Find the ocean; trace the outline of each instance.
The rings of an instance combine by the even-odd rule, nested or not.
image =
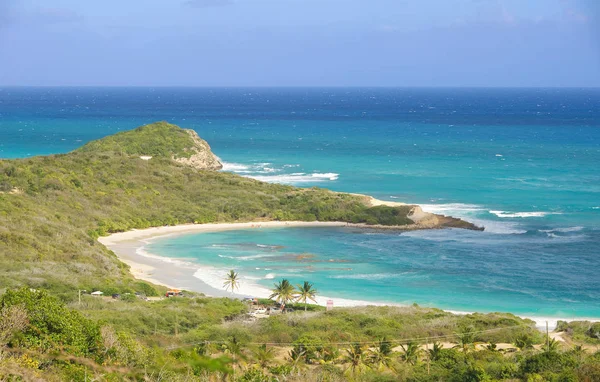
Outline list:
[[[431,306],[460,311],[506,311],[527,316],[572,318],[577,317],[600,318],[600,143],[600,89],[409,89],[359,88],[303,89],[87,88],[0,88],[0,158],[14,158],[67,152],[91,140],[162,119],[199,132],[225,164],[225,170],[266,181],[368,194],[380,199],[421,204],[425,210],[464,218],[486,228],[484,232],[453,230],[416,231],[404,233],[359,231],[345,228],[295,228],[234,231],[181,236],[155,241],[145,249],[153,253],[180,258],[198,263],[199,277],[220,289],[224,271],[233,268],[240,272],[247,287],[267,289],[284,276],[294,283],[312,281],[321,295],[341,299]]]

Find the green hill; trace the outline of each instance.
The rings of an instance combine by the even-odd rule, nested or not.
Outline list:
[[[247,305],[238,300],[194,295],[151,302],[126,294],[119,300],[84,295],[78,303],[77,289],[156,293],[155,286],[133,279],[126,265],[96,240],[99,236],[131,229],[186,223],[286,220],[339,221],[387,226],[405,226],[414,224],[408,216],[415,206],[370,207],[366,197],[313,188],[307,189],[264,183],[232,174],[214,171],[222,167],[208,145],[193,132],[162,122],[91,142],[69,154],[0,161],[0,380],[17,381],[383,381],[545,381],[592,381],[600,379],[600,357],[550,341],[545,348],[531,348],[544,340],[531,321],[500,313],[459,315],[419,306],[346,308],[325,312],[323,307],[296,305],[296,312],[249,321]],[[578,323],[576,330],[562,323],[563,329],[577,332],[573,340],[586,335],[593,344],[598,334],[591,323]],[[437,227],[449,226],[476,229],[471,223],[436,215]],[[504,353],[495,347],[496,341],[512,349]]]
[[[208,145],[194,133],[164,122],[160,122],[117,134],[92,142],[68,154],[0,161],[0,265],[4,271],[0,275],[0,285],[5,288],[25,285],[63,291],[133,283],[126,266],[96,240],[98,236],[131,229],[188,223],[226,222],[268,220],[338,221],[388,225],[405,225],[413,223],[407,216],[411,206],[395,207],[368,207],[363,197],[314,188],[306,189],[260,182],[233,174],[212,171],[222,167]],[[471,227],[466,223],[455,219],[454,225]]]

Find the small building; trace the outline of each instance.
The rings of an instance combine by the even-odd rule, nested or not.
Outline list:
[[[90,294],[93,296],[102,296],[103,294],[103,292],[101,291],[95,291]]]

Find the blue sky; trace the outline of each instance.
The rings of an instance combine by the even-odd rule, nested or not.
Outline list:
[[[61,86],[449,86],[600,86],[600,0],[113,0],[93,1],[71,0],[0,0],[0,85]]]

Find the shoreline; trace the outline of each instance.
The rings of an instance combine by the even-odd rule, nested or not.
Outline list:
[[[203,233],[245,229],[278,228],[352,227],[378,229],[371,226],[361,225],[354,225],[341,222],[286,222],[273,221],[269,222],[194,224],[150,228],[117,233],[104,237],[99,238],[98,241],[116,254],[119,260],[129,265],[131,274],[136,278],[169,288],[188,290],[204,294],[211,297],[268,297],[269,290],[248,280],[241,279],[240,288],[234,295],[219,288],[223,278],[214,273],[214,268],[185,260],[156,255],[145,251],[145,246],[155,240],[175,236],[197,233]],[[322,296],[317,296],[317,304],[325,306],[330,298],[336,307],[383,306],[393,306],[404,307],[408,305],[395,303],[355,300]],[[596,322],[600,319],[577,317],[568,318],[556,317],[523,316],[516,314],[514,315],[534,321],[538,328],[545,328],[546,321],[552,329],[556,327],[558,321],[589,321]],[[470,314],[475,312],[458,311],[443,309],[454,314]]]

